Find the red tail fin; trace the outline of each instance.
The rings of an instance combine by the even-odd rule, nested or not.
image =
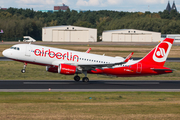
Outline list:
[[[148,64],[160,66],[164,66],[165,62],[170,51],[172,45],[174,41],[174,40],[175,39],[167,38],[165,39],[160,43],[149,53],[143,58],[140,62]]]

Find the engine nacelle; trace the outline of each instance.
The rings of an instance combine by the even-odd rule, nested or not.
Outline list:
[[[58,73],[58,67],[56,66],[46,66],[46,71],[56,73]]]
[[[65,64],[60,64],[58,67],[58,72],[59,74],[70,75],[74,75],[75,74],[77,70],[76,66]]]

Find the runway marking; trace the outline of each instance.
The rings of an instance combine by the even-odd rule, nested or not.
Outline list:
[[[160,84],[159,82],[103,82],[106,84],[124,84],[122,85],[127,84],[135,84],[138,85],[136,84],[146,85],[153,84],[151,85]]]
[[[23,84],[71,84],[73,83],[63,82],[23,82]]]

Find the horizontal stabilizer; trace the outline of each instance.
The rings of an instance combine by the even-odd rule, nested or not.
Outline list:
[[[173,69],[163,69],[151,68],[152,70],[161,71],[171,70]]]
[[[159,72],[165,72],[163,71],[169,72],[173,72],[175,70],[169,69],[162,69],[152,68],[152,70]]]

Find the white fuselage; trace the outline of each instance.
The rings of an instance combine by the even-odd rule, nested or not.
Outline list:
[[[103,64],[116,63],[124,60],[124,58],[120,57],[112,57],[94,54],[82,52],[79,52],[71,50],[61,49],[43,46],[30,44],[19,44],[12,46],[13,48],[11,49],[7,49],[7,51],[5,49],[4,53],[7,52],[6,54],[6,57],[16,60],[21,61],[33,63],[40,63],[43,65],[57,65],[61,63],[65,63],[68,64],[68,63],[76,65],[81,64]],[[126,62],[127,66],[129,64],[136,63],[130,60],[127,64]],[[15,48],[19,48],[19,50],[15,49],[12,49]]]

